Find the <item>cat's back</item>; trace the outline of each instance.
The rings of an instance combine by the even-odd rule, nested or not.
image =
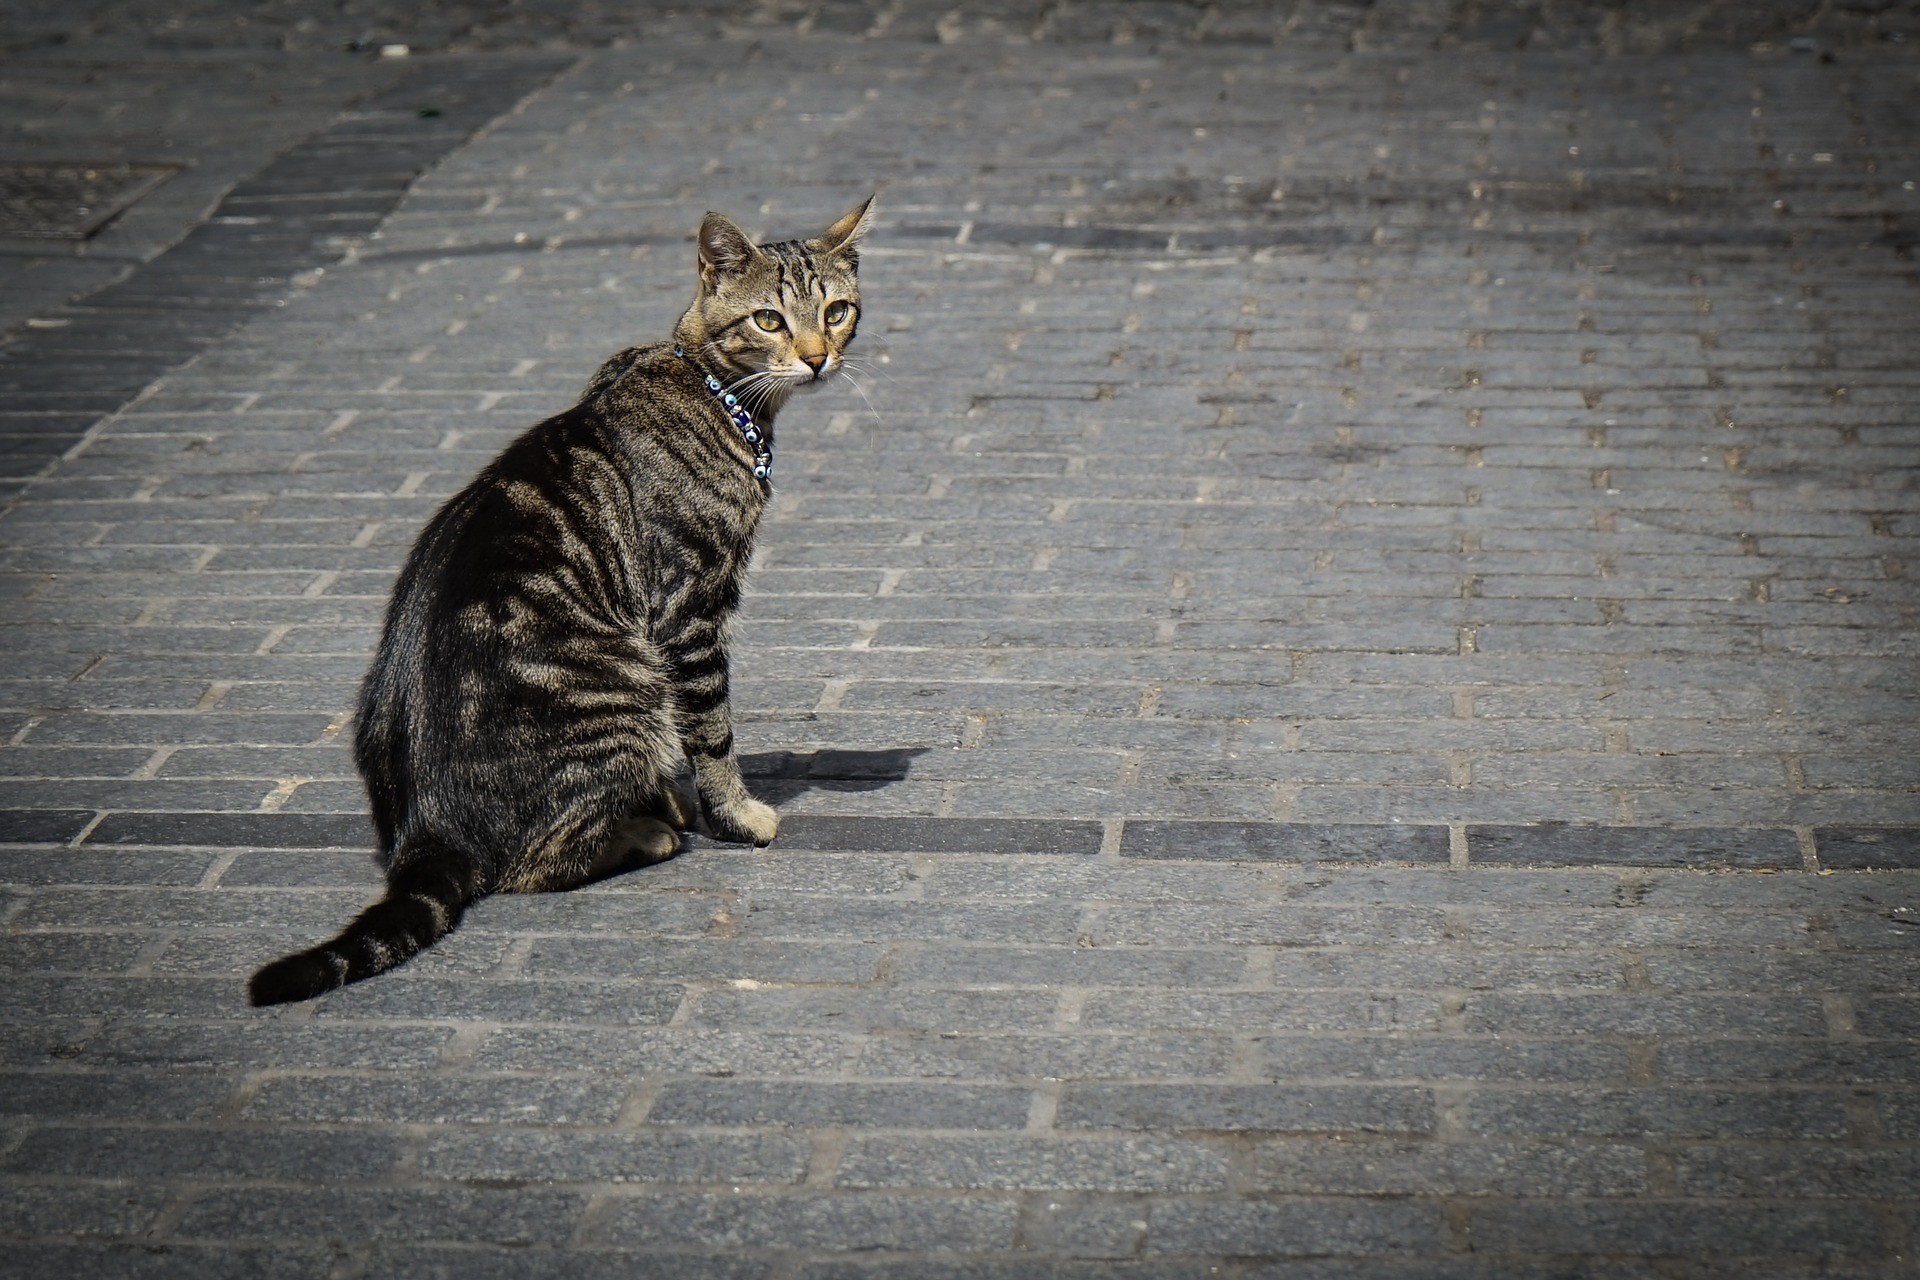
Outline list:
[[[701,377],[664,343],[622,351],[603,364],[576,404],[524,431],[439,510],[424,528],[396,584],[377,666],[388,666],[401,650],[453,656],[448,646],[489,620],[500,626],[517,617],[569,625],[587,618],[602,625],[642,625],[661,580],[680,578],[690,565],[723,579],[742,571],[766,497],[761,486],[732,452],[704,395]],[[564,597],[569,609],[551,610]],[[537,607],[515,607],[530,598]]]

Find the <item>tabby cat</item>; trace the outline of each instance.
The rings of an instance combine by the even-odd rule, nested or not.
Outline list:
[[[726,631],[770,489],[774,417],[792,392],[839,372],[859,319],[857,246],[874,217],[871,197],[814,239],[755,246],[731,220],[709,213],[698,232],[698,292],[668,341],[622,351],[598,370],[578,404],[521,435],[428,522],[400,573],[359,705],[355,756],[369,793],[388,890],[330,942],[262,967],[249,983],[253,1005],[298,1001],[396,967],[454,929],[467,905],[486,893],[556,891],[672,856],[678,831],[698,823],[718,839],[766,846],[779,828],[776,812],[747,793],[732,747]],[[693,797],[678,782],[690,757]]]

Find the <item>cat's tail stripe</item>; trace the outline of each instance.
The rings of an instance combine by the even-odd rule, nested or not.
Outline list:
[[[435,943],[458,925],[466,907],[479,894],[472,857],[457,849],[437,842],[424,853],[410,850],[406,862],[391,872],[386,896],[363,911],[338,937],[317,947],[268,964],[253,975],[248,986],[251,1004],[261,1006],[304,1000],[391,969]]]

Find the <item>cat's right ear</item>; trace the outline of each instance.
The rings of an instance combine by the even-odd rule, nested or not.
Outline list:
[[[710,287],[719,276],[735,273],[745,267],[754,252],[751,241],[737,225],[722,215],[710,211],[703,220],[698,237],[699,272],[703,283]]]

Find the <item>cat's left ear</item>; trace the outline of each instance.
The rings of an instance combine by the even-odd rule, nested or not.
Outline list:
[[[872,226],[876,196],[871,197],[850,211],[833,224],[824,234],[811,243],[816,252],[838,253],[851,258],[857,257],[857,245]]]

